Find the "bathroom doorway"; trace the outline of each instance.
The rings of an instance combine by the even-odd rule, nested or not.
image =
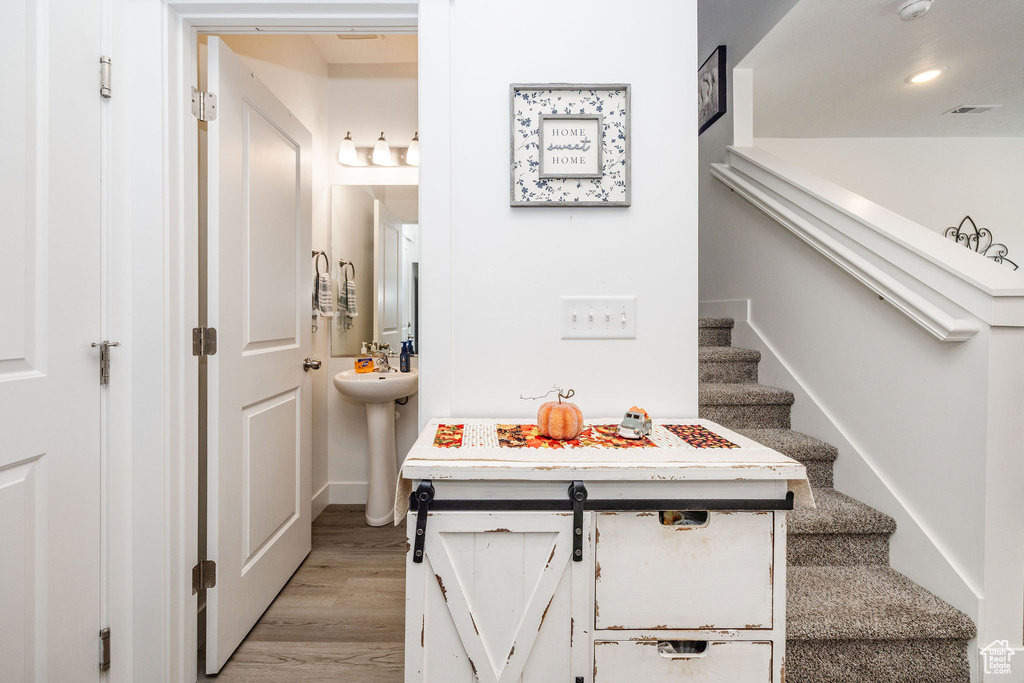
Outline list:
[[[277,220],[289,234],[260,242],[251,235],[239,236],[239,274],[250,289],[241,293],[244,348],[221,342],[220,355],[200,364],[198,551],[200,558],[224,558],[223,544],[244,538],[237,569],[218,560],[218,585],[199,592],[196,644],[207,658],[203,670],[215,674],[287,579],[280,568],[300,564],[309,548],[309,524],[329,505],[358,505],[366,496],[368,442],[364,407],[336,395],[329,378],[352,365],[359,351],[346,344],[346,319],[371,321],[361,342],[381,338],[377,300],[401,302],[402,324],[388,333],[405,340],[415,333],[416,288],[412,275],[418,271],[418,168],[408,163],[408,148],[418,134],[416,34],[366,34],[258,35],[206,33],[197,41],[200,70],[216,51],[218,64],[233,59],[288,112],[277,122],[265,116],[272,107],[244,94],[241,128],[250,145],[242,154],[247,164],[269,148],[304,150],[290,157],[298,172],[289,182],[299,189],[309,155],[310,218],[297,214],[303,235],[292,235],[288,215]],[[220,527],[225,515],[213,506],[225,481],[224,468],[208,469],[217,459],[210,448],[224,448],[213,420],[203,419],[214,402],[212,389],[231,382],[210,376],[211,367],[233,354],[262,362],[277,347],[321,363],[278,391],[234,407],[242,412],[237,494],[242,534]],[[200,125],[199,143],[200,217],[200,324],[216,328],[212,295],[225,289],[212,262],[214,245],[223,253],[227,243],[208,232],[205,217],[218,203],[207,141],[212,122]],[[345,210],[353,190],[372,193],[375,202],[403,216],[396,221],[398,250],[393,269],[371,249],[367,254],[355,225],[334,218]],[[277,561],[274,580],[246,594],[245,610],[227,600],[215,610],[217,592],[232,583],[223,571],[249,575],[285,535],[305,534],[305,547],[292,542],[288,560]],[[249,226],[273,213],[275,205],[256,206],[272,192],[254,184],[261,174],[249,173],[243,187],[242,224]],[[399,412],[395,426],[400,458],[417,435],[415,396]],[[253,336],[253,312],[277,298],[279,321],[298,320],[260,337]],[[342,307],[339,284],[350,274],[365,276],[352,309]],[[317,270],[334,283],[330,305],[311,306]],[[390,138],[393,164],[367,162],[379,137]],[[354,163],[341,164],[338,150],[349,137],[359,153]],[[282,452],[294,467],[255,467]],[[299,274],[290,296],[280,296],[290,277],[278,277],[282,269]],[[302,134],[288,129],[289,117],[309,134],[308,148],[296,142]],[[253,147],[262,120],[268,119],[263,147]],[[233,637],[213,631],[231,620]],[[222,101],[218,115],[224,126],[229,108]],[[287,195],[286,202],[305,202],[299,195]],[[279,308],[293,297],[297,304]]]

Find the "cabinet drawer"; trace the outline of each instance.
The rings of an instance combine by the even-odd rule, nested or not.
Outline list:
[[[740,641],[700,641],[703,651],[698,653],[685,653],[686,647],[678,648],[679,641],[595,641],[595,670],[594,683],[721,683],[771,683],[772,643]]]
[[[596,524],[596,629],[747,629],[772,627],[774,515],[770,512],[709,512],[687,515],[681,524],[664,524],[659,512],[598,513]]]

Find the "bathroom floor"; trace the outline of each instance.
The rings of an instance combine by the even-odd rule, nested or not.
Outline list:
[[[349,681],[355,683],[398,683],[403,680],[404,653],[405,565],[405,526],[366,527],[362,506],[330,505],[312,524],[312,551],[217,676],[204,676],[201,661],[199,680],[222,683],[272,681],[278,682]]]

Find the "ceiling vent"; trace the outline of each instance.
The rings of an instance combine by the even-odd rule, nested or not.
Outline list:
[[[944,113],[949,114],[981,114],[989,112],[1002,106],[1003,105],[976,105],[964,104]]]

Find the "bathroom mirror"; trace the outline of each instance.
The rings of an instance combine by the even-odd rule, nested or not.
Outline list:
[[[352,356],[359,353],[362,342],[374,340],[388,343],[396,353],[401,350],[401,341],[411,338],[415,341],[419,327],[417,300],[419,255],[418,204],[418,185],[378,185],[370,186],[334,185],[331,194],[331,272],[336,305],[335,316],[331,321],[331,356]],[[354,298],[346,295],[354,287]],[[347,314],[354,307],[355,317]]]

